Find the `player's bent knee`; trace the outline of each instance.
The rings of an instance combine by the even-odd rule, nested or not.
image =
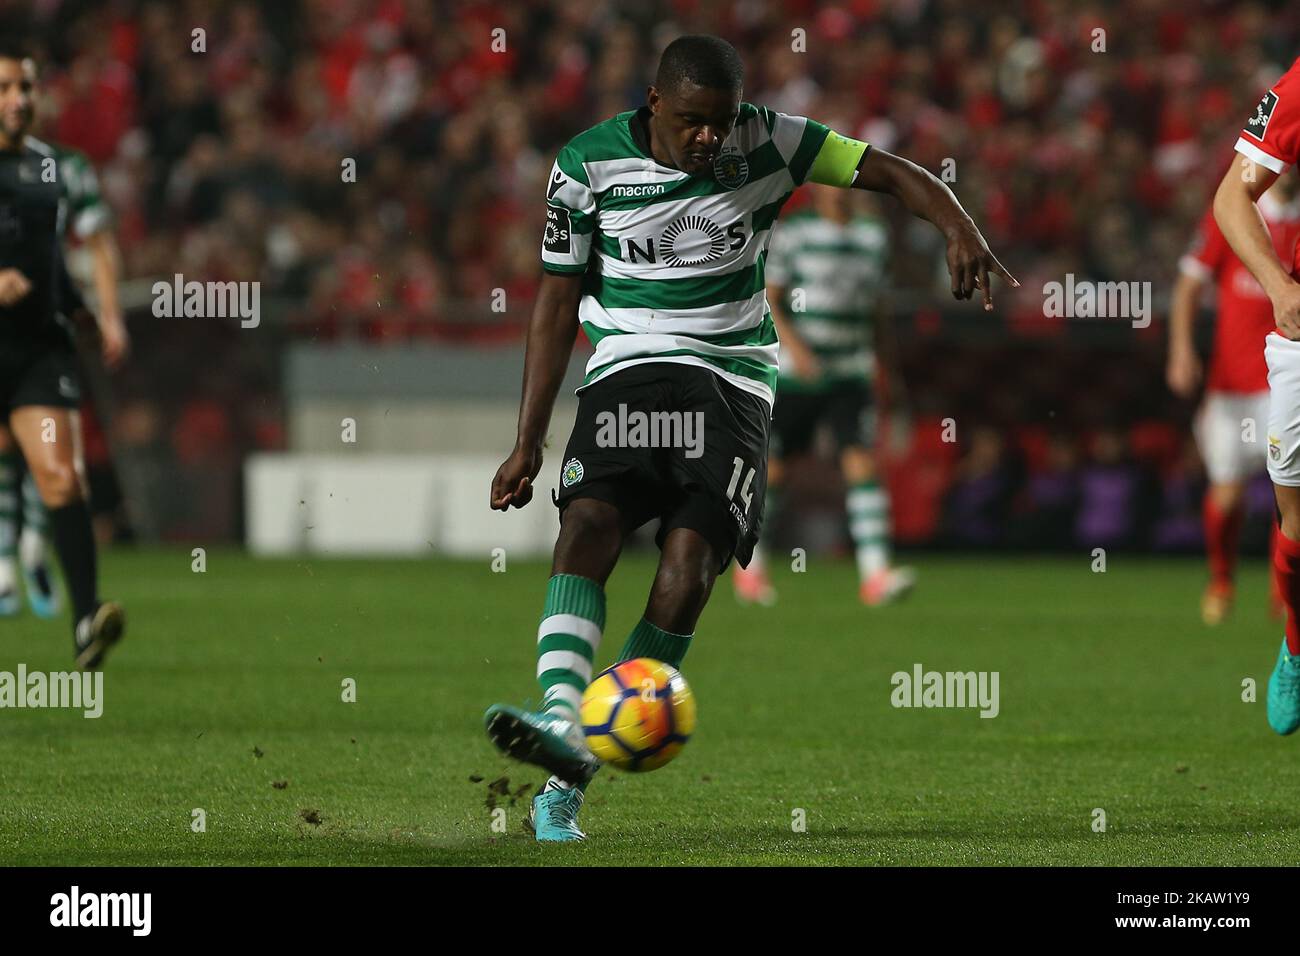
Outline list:
[[[647,607],[646,616],[649,621],[659,627],[672,633],[691,634],[707,600],[712,585],[709,576],[681,569],[670,571],[661,570],[655,581]]]
[[[647,618],[659,627],[674,633],[692,633],[696,623],[706,604],[716,577],[717,559],[711,547],[705,546],[701,549],[665,550],[665,556],[658,569],[647,607]]]
[[[48,507],[61,507],[82,498],[82,490],[80,477],[74,465],[60,462],[46,462],[30,468],[38,493],[43,503]]]

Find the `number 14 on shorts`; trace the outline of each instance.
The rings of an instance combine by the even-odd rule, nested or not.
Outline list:
[[[742,514],[748,514],[752,498],[751,486],[756,471],[755,467],[750,467],[744,479],[743,485],[740,489],[740,495],[744,505]],[[737,485],[744,469],[744,461],[737,456],[734,460],[734,467],[725,496],[730,503],[736,492]]]

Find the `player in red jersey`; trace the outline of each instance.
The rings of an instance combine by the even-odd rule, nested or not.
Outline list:
[[[1300,727],[1300,480],[1300,285],[1295,276],[1295,255],[1280,259],[1257,203],[1283,172],[1300,158],[1300,63],[1298,59],[1274,87],[1267,91],[1244,126],[1235,147],[1240,155],[1221,181],[1214,200],[1214,216],[1230,246],[1269,295],[1276,329],[1267,334],[1265,348],[1270,393],[1267,466],[1275,489],[1280,525],[1274,559],[1275,579],[1287,611],[1286,633],[1268,686],[1267,709],[1270,726],[1279,734],[1290,734]]]
[[[1172,297],[1167,378],[1170,389],[1184,399],[1194,397],[1204,374],[1194,343],[1193,329],[1197,304],[1206,284],[1216,284],[1216,323],[1203,401],[1195,422],[1195,435],[1210,480],[1202,508],[1210,578],[1201,601],[1202,618],[1207,625],[1218,624],[1233,607],[1234,576],[1246,480],[1265,468],[1265,434],[1269,408],[1268,371],[1264,356],[1265,336],[1274,329],[1273,307],[1266,293],[1226,242],[1210,210],[1206,212],[1191,247],[1179,262],[1180,273]],[[1300,201],[1296,195],[1300,178],[1294,172],[1281,177],[1258,202],[1278,257],[1288,260],[1300,236]],[[1275,608],[1280,612],[1280,598],[1274,589]]]

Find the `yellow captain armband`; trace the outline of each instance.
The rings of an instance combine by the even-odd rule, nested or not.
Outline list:
[[[856,177],[858,166],[870,144],[844,136],[832,130],[827,135],[809,171],[807,181],[843,188],[851,187]]]

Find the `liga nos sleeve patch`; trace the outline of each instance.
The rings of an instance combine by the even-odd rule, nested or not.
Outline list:
[[[1278,95],[1270,89],[1264,95],[1257,107],[1254,115],[1248,119],[1243,128],[1243,132],[1260,141],[1264,140],[1267,127],[1278,101]]]
[[[547,205],[547,220],[543,245],[544,249],[549,252],[563,254],[571,254],[571,229],[569,211],[559,207]]]

